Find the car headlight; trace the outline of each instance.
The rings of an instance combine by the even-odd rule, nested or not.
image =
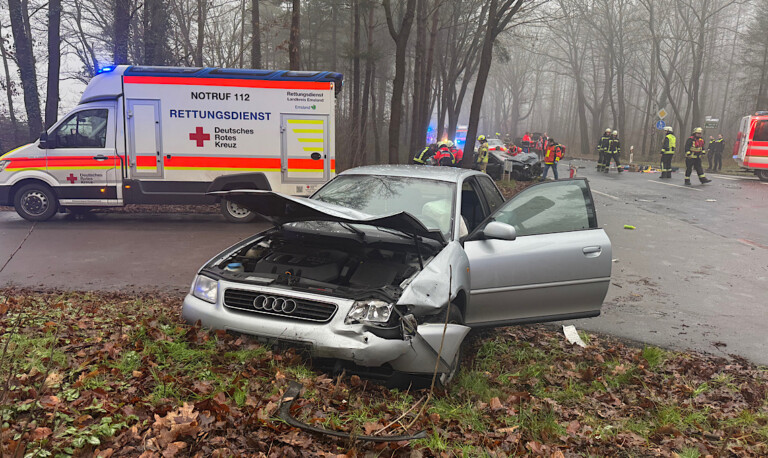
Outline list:
[[[193,296],[210,303],[216,303],[218,295],[218,281],[202,275],[198,275],[195,281],[194,287],[192,292]]]
[[[10,162],[9,160],[0,160],[0,172],[2,172]]]
[[[387,323],[391,316],[393,308],[393,304],[378,300],[367,300],[365,301],[356,301],[351,308],[345,320],[345,324],[362,323],[376,325],[383,325]]]

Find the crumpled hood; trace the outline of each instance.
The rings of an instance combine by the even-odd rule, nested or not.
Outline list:
[[[368,225],[392,229],[412,235],[416,235],[445,243],[445,239],[439,230],[427,228],[416,218],[407,212],[401,212],[383,216],[376,216],[333,204],[306,198],[294,197],[270,191],[250,190],[237,190],[233,191],[219,191],[208,193],[228,200],[253,212],[261,215],[278,227],[286,223],[301,221],[316,220]]]

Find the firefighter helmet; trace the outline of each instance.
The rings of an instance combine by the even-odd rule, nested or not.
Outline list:
[[[671,126],[666,126],[665,128],[664,126],[664,131],[667,132],[672,132],[673,130]]]
[[[605,131],[605,133],[610,134],[612,130],[610,129],[612,128],[606,128]]]
[[[454,146],[454,142],[450,140],[446,140],[443,145],[449,148],[452,148]]]
[[[701,134],[703,133],[703,129],[700,127],[698,127],[693,130],[693,131],[694,134],[699,133],[697,134]]]
[[[478,137],[478,141],[481,142],[485,142],[486,140],[486,139],[485,135],[481,135]]]
[[[615,129],[612,133],[612,135],[616,136],[618,135],[618,131],[616,130]]]

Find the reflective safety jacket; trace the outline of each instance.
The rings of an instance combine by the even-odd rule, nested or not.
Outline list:
[[[482,142],[478,149],[476,161],[476,163],[480,164],[481,163],[487,163],[489,154],[488,143],[486,142]]]
[[[676,150],[676,137],[670,133],[664,139],[662,145],[661,154],[674,154]]]
[[[413,163],[420,164],[424,165],[430,157],[434,156],[437,151],[437,144],[434,143],[427,146],[419,153],[413,158]]]
[[[723,153],[724,149],[724,140],[725,139],[721,138],[714,141],[714,147],[712,151],[715,153]]]
[[[698,138],[691,136],[686,140],[685,149],[685,153],[687,158],[698,158],[704,155],[705,153],[704,149],[705,143],[703,138]]]
[[[610,135],[603,135],[600,139],[598,143],[598,152],[606,152],[608,149],[609,142],[611,138]]]
[[[434,156],[437,161],[438,165],[449,166],[455,164],[455,155],[451,148],[445,147],[441,147]]]
[[[608,142],[608,146],[606,152],[610,154],[620,154],[621,151],[620,146],[620,141],[616,138],[610,138]]]
[[[558,144],[554,145],[550,145],[547,149],[544,159],[544,164],[554,164],[557,162],[559,162],[563,155],[563,149],[564,149],[561,145]]]

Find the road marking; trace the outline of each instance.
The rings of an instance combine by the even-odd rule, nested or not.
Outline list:
[[[600,195],[616,200],[620,200],[620,198],[592,189],[592,192],[596,194]]]
[[[736,239],[740,242],[747,245],[764,249],[768,249],[768,246],[752,241],[748,239]]]
[[[696,191],[702,191],[701,189],[693,188],[689,186],[678,185],[670,183],[666,183],[653,180],[647,180],[647,181],[658,184],[672,186],[686,189]]]
[[[710,176],[716,177],[720,179],[733,180],[740,181],[744,180],[748,180],[752,181],[757,180],[757,178],[749,177],[738,177],[728,176],[716,174],[710,174]]]

